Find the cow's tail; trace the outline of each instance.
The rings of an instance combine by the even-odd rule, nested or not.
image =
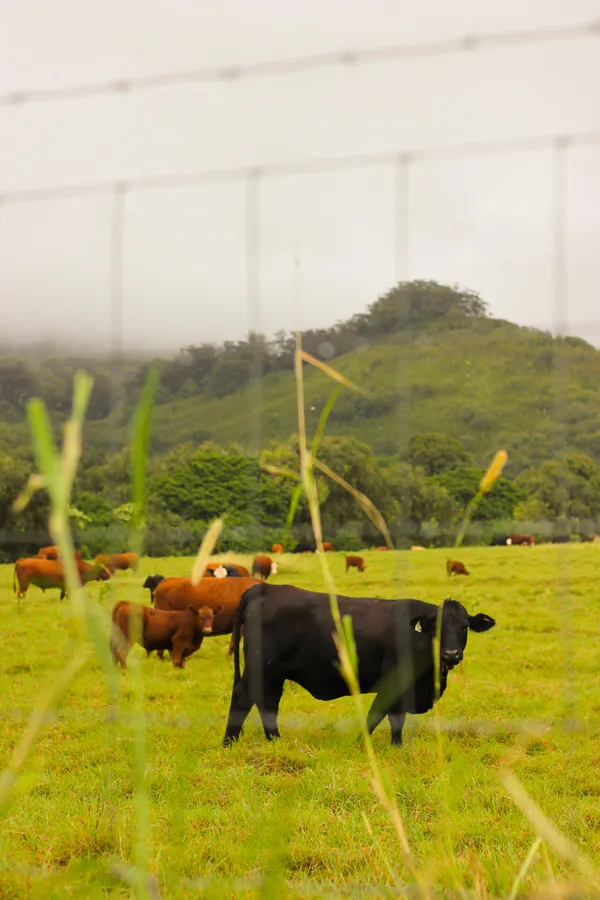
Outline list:
[[[240,645],[241,629],[244,622],[247,609],[249,602],[263,592],[264,588],[264,584],[257,584],[245,591],[236,610],[234,618],[233,631],[234,669],[234,689],[241,679],[240,660]]]

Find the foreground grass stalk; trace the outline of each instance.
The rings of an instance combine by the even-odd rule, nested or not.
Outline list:
[[[74,384],[72,414],[65,426],[62,454],[59,456],[54,443],[51,424],[44,404],[39,400],[30,401],[28,411],[36,458],[41,474],[31,477],[25,490],[13,504],[18,511],[26,506],[34,490],[45,487],[50,497],[49,531],[60,552],[65,583],[75,615],[81,625],[88,624],[92,637],[99,641],[100,637],[93,618],[87,613],[86,592],[81,587],[74,555],[74,547],[69,528],[69,502],[74,479],[81,453],[81,434],[85,414],[93,386],[93,380],[86,373],[78,372]],[[0,779],[0,803],[4,805],[18,773],[23,768],[49,713],[54,710],[76,674],[89,658],[89,650],[83,646],[69,661],[39,706],[34,710],[21,740],[15,749],[10,763]]]
[[[460,547],[469,524],[475,509],[483,497],[493,486],[500,476],[508,458],[508,455],[505,450],[500,450],[495,455],[489,467],[480,482],[479,489],[476,495],[469,502],[465,510],[462,523],[453,546],[456,548]]]
[[[536,856],[542,842],[542,839],[539,835],[534,841],[514,881],[509,895],[507,900],[516,900],[519,889]]]
[[[335,583],[331,573],[323,547],[322,528],[317,489],[313,471],[313,459],[307,447],[302,363],[306,358],[301,349],[301,338],[299,332],[296,337],[295,369],[301,478],[309,506],[313,531],[319,554],[324,581],[329,595],[331,612],[335,628],[334,639],[340,660],[340,671],[346,682],[354,703],[357,717],[371,772],[371,781],[373,789],[395,830],[407,872],[416,885],[422,897],[429,896],[417,868],[408,840],[402,819],[396,803],[386,788],[375,754],[371,738],[368,732],[358,677],[356,649],[352,633],[351,621],[342,621],[340,614]],[[393,867],[386,861],[389,870]]]
[[[133,768],[136,833],[134,848],[135,869],[133,875],[133,887],[140,900],[150,900],[150,806],[146,786],[146,771],[148,755],[148,741],[144,679],[141,658],[132,653],[129,658],[130,680],[134,703],[132,722],[133,736]],[[131,442],[132,480],[132,500],[133,510],[131,544],[133,552],[142,554],[145,531],[146,511],[146,479],[152,407],[159,378],[159,368],[153,365],[149,371],[133,421]],[[141,616],[131,620],[132,636],[138,641],[141,637]],[[151,893],[156,896],[156,889]]]
[[[513,800],[529,820],[540,838],[550,847],[557,856],[570,864],[583,875],[596,890],[600,892],[600,874],[588,858],[581,853],[577,847],[554,826],[527,792],[515,775],[508,769],[498,775],[501,782]]]

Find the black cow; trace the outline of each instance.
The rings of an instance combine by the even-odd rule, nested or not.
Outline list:
[[[159,584],[163,581],[165,577],[161,575],[157,574],[157,575],[148,576],[143,584],[143,588],[148,589],[150,593],[150,597],[152,604],[154,601],[154,592]]]
[[[314,553],[316,550],[316,544],[314,541],[304,540],[300,540],[297,544],[293,551],[294,554],[299,553],[304,553],[309,552]]]
[[[506,546],[509,540],[507,536],[493,536],[490,542],[490,546]]]
[[[339,660],[332,634],[334,628],[328,595],[306,591],[292,586],[260,584],[252,587],[243,595],[234,620],[234,679],[230,711],[223,743],[225,747],[239,737],[244,722],[254,704],[258,707],[267,739],[280,736],[276,720],[285,680],[290,680],[305,688],[315,699],[332,700],[350,694],[338,668]],[[387,714],[390,723],[392,745],[402,744],[402,731],[407,713],[422,714],[432,708],[434,701],[434,675],[433,644],[438,606],[417,600],[390,601],[367,598],[338,597],[340,614],[351,616],[358,659],[358,679],[361,693],[376,693],[366,720],[370,734]],[[441,633],[440,697],[446,687],[448,672],[462,660],[469,630],[482,632],[494,627],[495,621],[485,614],[469,615],[460,603],[448,599],[443,606]],[[244,626],[245,673],[240,673],[240,631]]]
[[[558,535],[551,538],[551,543],[554,544],[569,543],[571,539],[569,535]]]

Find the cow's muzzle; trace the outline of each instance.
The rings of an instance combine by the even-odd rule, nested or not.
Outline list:
[[[463,653],[459,650],[452,650],[444,649],[441,653],[441,658],[442,666],[448,670],[454,668],[462,659]]]
[[[202,633],[205,634],[211,634],[213,630],[212,625],[206,625],[202,627]]]

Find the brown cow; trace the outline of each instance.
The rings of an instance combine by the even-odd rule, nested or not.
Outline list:
[[[517,534],[515,535],[511,535],[509,539],[511,545],[515,546],[518,545],[535,545],[535,538],[533,535],[521,534]]]
[[[346,568],[346,572],[352,567],[357,568],[360,572],[364,572],[366,567],[364,561],[362,557],[350,555],[345,557]]]
[[[126,552],[128,553],[106,554],[101,554],[96,557],[96,563],[103,565],[113,574],[117,570],[128,570],[130,567],[135,574],[139,566],[139,555],[135,553]]]
[[[272,562],[271,558],[265,555],[258,554],[254,558],[252,565],[252,578],[256,575],[266,581],[271,574],[275,574],[278,568],[277,563]]]
[[[138,643],[148,652],[170,650],[174,668],[183,668],[185,659],[200,648],[205,635],[212,633],[214,614],[213,610],[207,607],[196,608],[191,606],[186,610],[166,611],[121,600],[113,606],[112,615],[113,629],[118,629],[121,633],[122,641],[116,633],[111,636],[110,647],[115,662],[126,668],[126,660],[133,640]]]
[[[206,565],[205,574],[208,570],[213,571],[217,568],[224,566],[231,566],[235,568],[239,572],[240,576],[245,577],[250,577],[249,571],[243,566],[237,563],[221,562],[211,562]]]
[[[60,557],[60,547],[52,545],[47,547],[41,548],[37,554],[37,558],[52,560],[58,560]],[[80,551],[74,551],[74,558],[81,561],[82,555]]]
[[[13,579],[13,589],[19,597],[24,597],[30,584],[39,587],[44,591],[55,588],[60,590],[60,599],[62,600],[66,594],[66,588],[63,567],[61,561],[36,558],[25,558],[16,560]],[[77,568],[82,585],[94,580],[106,580],[110,578],[110,574],[105,567],[99,564],[91,564],[84,561],[77,560]],[[19,590],[15,590],[18,582]]]
[[[274,544],[273,543],[271,552],[274,553],[284,553],[284,549],[282,545],[280,544]]]
[[[334,545],[330,542],[325,542],[324,540],[323,545],[323,550],[326,552],[335,552]]]
[[[462,562],[448,559],[446,563],[446,567],[448,576],[453,575],[470,575],[466,568]]]
[[[192,585],[190,577],[165,578],[154,590],[154,604],[157,609],[170,610],[186,609],[190,606],[197,608],[207,606],[215,612],[212,635],[216,636],[228,634],[232,634],[234,615],[243,594],[251,587],[262,582],[254,578],[201,578],[197,585]],[[230,643],[229,653],[233,653],[233,637]]]
[[[377,546],[379,547],[375,547],[374,550],[379,551],[387,551],[390,549],[386,546]]]

